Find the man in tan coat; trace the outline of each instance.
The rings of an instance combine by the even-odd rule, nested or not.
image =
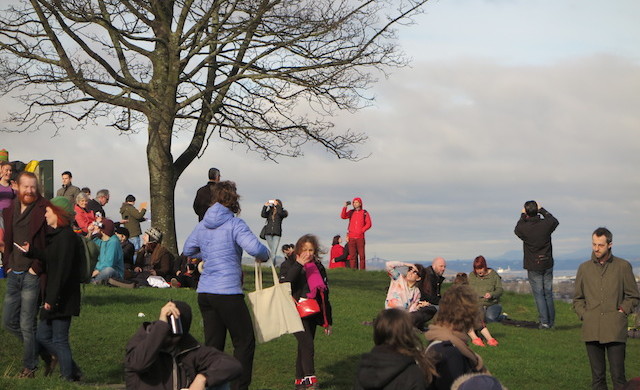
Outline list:
[[[593,390],[607,390],[605,353],[608,356],[612,381],[615,389],[620,389],[626,381],[624,364],[627,334],[627,317],[640,302],[640,296],[630,262],[612,255],[612,233],[607,229],[602,227],[595,230],[592,236],[592,254],[591,259],[581,264],[577,272],[573,305],[574,310],[582,321],[582,338],[586,345],[587,354],[591,365]]]

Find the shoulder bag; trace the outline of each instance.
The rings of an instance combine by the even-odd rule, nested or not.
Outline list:
[[[252,319],[256,340],[259,344],[266,342],[288,333],[294,333],[304,331],[304,329],[294,301],[291,294],[291,284],[288,282],[284,283],[280,283],[276,270],[272,262],[270,265],[274,281],[274,286],[263,289],[262,274],[259,263],[255,262],[255,283],[256,291],[247,294],[252,313]]]

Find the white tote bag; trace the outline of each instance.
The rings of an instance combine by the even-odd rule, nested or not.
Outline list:
[[[280,283],[276,270],[272,262],[270,265],[272,270],[274,282],[274,286],[262,289],[262,273],[259,265],[256,261],[255,266],[255,281],[256,291],[247,294],[253,315],[252,317],[255,336],[258,343],[263,343],[276,338],[284,334],[299,332],[304,330],[302,323],[291,294],[291,284],[288,282],[284,283]]]

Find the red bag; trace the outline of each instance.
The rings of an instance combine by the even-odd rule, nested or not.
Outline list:
[[[320,312],[320,308],[318,302],[314,299],[307,299],[301,298],[301,300],[296,302],[296,307],[301,318],[303,318]]]

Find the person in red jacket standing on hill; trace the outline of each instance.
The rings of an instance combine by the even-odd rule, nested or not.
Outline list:
[[[372,225],[370,216],[368,212],[362,208],[362,199],[356,196],[353,200],[353,209],[346,210],[351,203],[347,201],[342,209],[341,216],[342,219],[349,219],[348,232],[348,244],[350,268],[366,270],[365,255],[365,232],[370,229]],[[359,268],[358,265],[358,257],[359,259]]]

